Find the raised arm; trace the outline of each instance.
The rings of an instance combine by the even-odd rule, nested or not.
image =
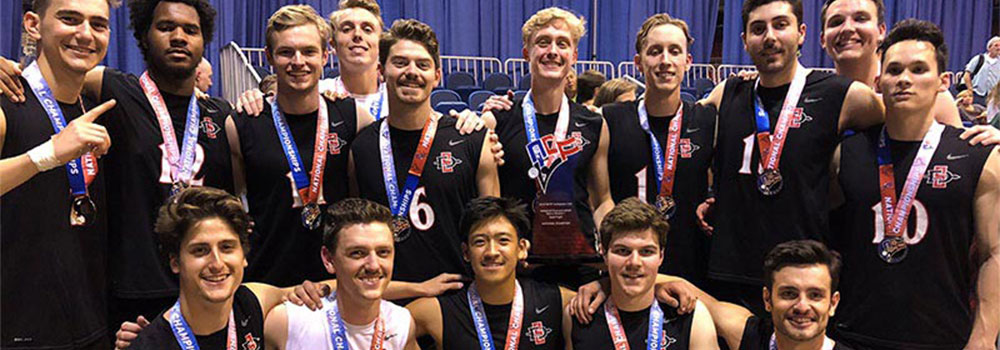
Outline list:
[[[595,153],[591,161],[590,168],[590,172],[587,180],[589,197],[590,204],[593,209],[593,218],[595,226],[599,228],[604,216],[615,206],[611,196],[608,173],[607,157],[610,139],[607,123],[602,119],[602,126],[598,148]]]
[[[485,137],[481,148],[479,164],[476,174],[476,180],[478,191],[480,197],[491,196],[500,197],[500,187],[498,177],[497,167],[494,155],[492,151],[493,142],[488,132]]]
[[[864,84],[857,82],[852,82],[849,88],[841,109],[838,126],[841,133],[849,129],[861,130],[884,122],[885,118],[885,109],[882,100],[871,88]]]

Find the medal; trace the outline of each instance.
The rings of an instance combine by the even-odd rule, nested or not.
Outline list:
[[[390,228],[393,234],[394,240],[396,242],[400,242],[405,240],[409,237],[410,233],[410,224],[408,219],[403,216],[393,216],[390,222]]]
[[[314,203],[309,203],[304,206],[302,210],[302,222],[303,226],[310,230],[314,230],[320,227],[321,221],[321,210],[318,204]]]
[[[171,196],[175,195],[180,192],[189,187],[190,186],[182,182],[177,181],[172,183],[170,191]]]
[[[70,221],[73,226],[88,226],[93,223],[97,212],[96,205],[88,195],[82,195],[74,198],[71,209],[70,216]]]
[[[169,111],[156,85],[149,76],[148,72],[144,72],[140,78],[140,84],[146,97],[155,114],[164,144],[163,149],[169,162],[172,184],[170,190],[171,196],[190,186],[195,175],[195,166],[197,142],[200,123],[198,121],[200,113],[196,95],[191,96],[188,106],[183,136],[180,146],[175,135],[173,124]]]
[[[489,326],[486,313],[483,307],[483,303],[477,289],[477,286],[474,281],[469,287],[467,291],[468,304],[473,320],[481,350],[495,350],[495,346]],[[517,350],[519,346],[519,340],[523,324],[524,304],[524,298],[520,284],[515,279],[515,293],[512,301],[507,330],[503,350]]]
[[[529,178],[534,179],[536,179],[539,175],[539,170],[535,167],[531,167],[530,169],[529,167],[528,174]]]
[[[664,218],[668,219],[672,218],[676,211],[676,203],[672,196],[657,196],[656,203],[656,207],[659,213],[664,216]]]
[[[380,160],[383,173],[383,179],[390,208],[393,217],[390,223],[390,229],[392,230],[395,242],[401,242],[407,239],[411,232],[411,225],[406,216],[409,211],[413,195],[419,183],[431,147],[436,134],[438,123],[438,116],[431,114],[425,123],[417,148],[410,166],[402,193],[400,193],[397,180],[392,152],[389,124],[388,120],[382,120],[379,129],[379,144]]]
[[[758,189],[764,196],[773,196],[780,192],[783,187],[783,180],[781,175],[777,170],[771,169],[766,169],[763,173],[758,176]]]
[[[644,99],[638,102],[638,113],[640,126],[649,135],[652,156],[658,188],[655,203],[659,213],[669,220],[676,212],[676,203],[672,195],[678,163],[678,148],[683,117],[683,103],[680,104],[674,118],[670,122],[666,139],[666,150],[662,149],[650,127]],[[640,193],[646,194],[645,184],[641,182]]]
[[[884,261],[890,264],[898,263],[907,257],[908,250],[908,246],[905,242],[902,237],[886,237],[878,244],[879,257]]]
[[[626,333],[624,327],[621,323],[618,310],[611,298],[607,298],[604,307],[604,312],[607,324],[615,350],[630,350]],[[652,350],[657,349],[661,349],[663,338],[663,324],[664,314],[657,301],[654,299],[649,311],[647,336],[646,339],[646,349]]]

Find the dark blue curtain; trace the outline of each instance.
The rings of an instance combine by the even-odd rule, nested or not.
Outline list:
[[[712,52],[718,9],[718,1],[714,0],[693,1],[689,0],[635,0],[633,1],[603,1],[599,3],[598,16],[598,33],[597,58],[617,63],[621,61],[631,61],[635,53],[635,36],[645,19],[656,13],[668,13],[673,17],[683,19],[688,23],[690,34],[695,40],[695,44],[690,49],[694,62],[708,63]]]
[[[916,18],[934,22],[943,29],[950,52],[948,70],[955,71],[962,70],[971,57],[985,50],[985,45],[994,29],[991,26],[993,13],[992,0],[885,0],[887,25],[890,30],[893,23],[908,18]],[[724,10],[723,43],[723,62],[734,64],[752,64],[744,49],[739,35],[743,29],[741,15],[742,1],[726,0]],[[819,44],[820,26],[820,10],[825,0],[804,0],[804,22],[807,27],[806,38],[802,52],[801,62],[806,66],[817,67],[833,67],[833,63],[825,54]]]

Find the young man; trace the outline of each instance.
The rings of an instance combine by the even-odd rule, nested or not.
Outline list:
[[[558,281],[574,288],[597,278],[596,269],[578,266],[581,261],[597,262],[598,256],[594,247],[597,224],[612,205],[607,175],[608,129],[600,115],[569,101],[564,92],[566,77],[577,59],[577,44],[585,31],[583,19],[565,10],[553,7],[536,12],[522,27],[523,55],[530,62],[531,88],[523,100],[513,101],[513,108],[495,112],[496,130],[501,143],[515,150],[506,156],[505,165],[500,168],[501,187],[504,197],[512,197],[531,204],[532,233],[528,236],[534,248],[530,259],[551,265],[541,266],[531,274],[539,280]]]
[[[500,195],[496,169],[485,130],[462,136],[455,128],[455,118],[443,118],[431,109],[429,95],[441,78],[441,74],[436,35],[429,26],[414,20],[398,20],[382,38],[379,45],[381,68],[386,81],[391,114],[362,130],[351,146],[354,169],[352,183],[357,183],[360,196],[390,206],[393,214],[392,228],[397,247],[397,279],[403,281],[424,281],[442,272],[462,273],[467,271],[461,259],[457,220],[465,203],[478,196]]]
[[[947,49],[940,29],[928,22],[908,20],[897,24],[881,47],[882,57],[881,74],[876,81],[887,109],[885,124],[874,127],[845,140],[842,146],[838,179],[847,201],[841,211],[842,230],[833,234],[833,240],[845,255],[844,297],[834,330],[839,339],[861,349],[914,348],[935,349],[990,348],[995,344],[1000,323],[1000,305],[995,297],[1000,294],[1000,215],[997,205],[1000,194],[1000,158],[991,146],[972,146],[958,137],[962,130],[938,124],[931,115],[935,96],[949,87],[949,77],[942,71],[947,61]],[[970,295],[976,295],[975,306],[969,306]]]
[[[694,209],[705,199],[708,186],[708,171],[714,147],[717,115],[714,107],[690,103],[682,103],[680,96],[682,80],[692,60],[687,48],[695,40],[689,37],[687,24],[666,14],[657,14],[646,19],[637,34],[635,64],[646,78],[646,93],[638,102],[615,103],[601,108],[609,129],[608,173],[612,197],[617,202],[636,196],[644,202],[653,204],[671,224],[671,236],[665,248],[666,264],[661,265],[661,273],[679,276],[702,286],[706,274],[709,249],[707,236],[698,228]]]
[[[377,120],[388,116],[388,100],[386,96],[386,84],[381,81],[378,68],[379,58],[379,38],[385,26],[380,14],[380,7],[377,2],[369,0],[342,0],[337,11],[330,14],[329,21],[333,29],[333,35],[328,39],[337,56],[340,75],[334,78],[323,79],[320,83],[320,91],[330,91],[336,94],[347,94],[351,96]]]
[[[973,57],[967,64],[965,68],[965,74],[963,78],[963,82],[966,88],[974,92],[974,103],[985,105],[986,103],[987,94],[1000,82],[1000,53],[1000,36],[993,36],[987,43],[987,52],[981,54]]]
[[[197,68],[196,73],[196,88],[203,93],[207,93],[213,84],[212,80],[213,74],[213,68],[210,62],[203,57]]]
[[[76,349],[98,349],[107,347],[107,295],[105,271],[108,208],[105,199],[104,162],[96,159],[108,151],[111,141],[105,128],[93,122],[116,103],[112,100],[96,107],[80,95],[86,73],[100,62],[105,55],[110,34],[109,17],[114,1],[94,0],[83,1],[47,0],[34,2],[33,8],[23,16],[24,30],[38,45],[38,58],[16,79],[28,90],[22,104],[0,99],[0,236],[3,240],[0,310],[5,316],[0,324],[0,348],[36,349],[53,348]]]
[[[258,118],[237,114],[227,119],[226,126],[238,179],[238,187],[245,187],[250,213],[256,223],[248,280],[278,285],[293,285],[305,280],[319,280],[328,276],[317,253],[321,246],[321,215],[326,205],[348,197],[348,148],[361,126],[371,123],[371,116],[364,110],[356,107],[352,99],[327,100],[321,96],[317,85],[327,60],[325,45],[330,34],[329,24],[308,5],[290,5],[281,8],[270,17],[266,32],[266,54],[276,73],[277,93]]]
[[[633,197],[619,203],[604,219],[601,226],[602,253],[607,264],[611,287],[610,296],[600,307],[592,322],[583,324],[566,313],[563,318],[563,332],[572,336],[567,343],[566,349],[664,349],[719,349],[712,318],[703,304],[697,302],[693,313],[679,316],[676,309],[655,300],[653,287],[657,278],[657,272],[663,261],[663,251],[670,226],[657,209]]]
[[[802,3],[797,0],[748,0],[743,4],[744,44],[760,74],[757,80],[730,79],[713,90],[706,103],[719,107],[719,127],[713,169],[716,206],[714,216],[714,230],[709,266],[709,277],[718,283],[711,288],[719,299],[740,303],[758,314],[765,313],[759,295],[763,277],[759,270],[765,254],[778,243],[804,238],[821,239],[826,236],[828,220],[829,163],[842,131],[851,128],[857,129],[877,123],[883,116],[882,106],[872,89],[847,78],[804,69],[795,56],[807,30],[802,22]]]

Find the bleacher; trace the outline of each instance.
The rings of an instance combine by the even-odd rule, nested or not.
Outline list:
[[[529,62],[521,58],[510,58],[503,61],[493,57],[455,56],[441,55],[443,79],[431,96],[433,108],[444,113],[451,109],[461,110],[467,108],[480,111],[483,104],[490,96],[504,94],[509,90],[515,92],[515,96],[523,97],[530,86]],[[223,49],[221,67],[223,97],[234,102],[241,92],[257,87],[259,80],[272,73],[263,48],[242,48],[231,42]],[[752,71],[756,68],[751,65],[730,65],[692,64],[686,74],[682,88],[682,99],[694,101],[705,96],[721,81],[742,71]],[[601,72],[609,79],[627,77],[644,89],[644,78],[633,62],[627,61],[616,64],[606,61],[578,61],[574,67],[578,74],[591,69]],[[328,66],[324,70],[324,78],[335,77],[339,72],[337,58],[331,55]],[[953,86],[961,81],[961,74],[952,74]],[[833,68],[812,68],[818,70],[834,72]]]

